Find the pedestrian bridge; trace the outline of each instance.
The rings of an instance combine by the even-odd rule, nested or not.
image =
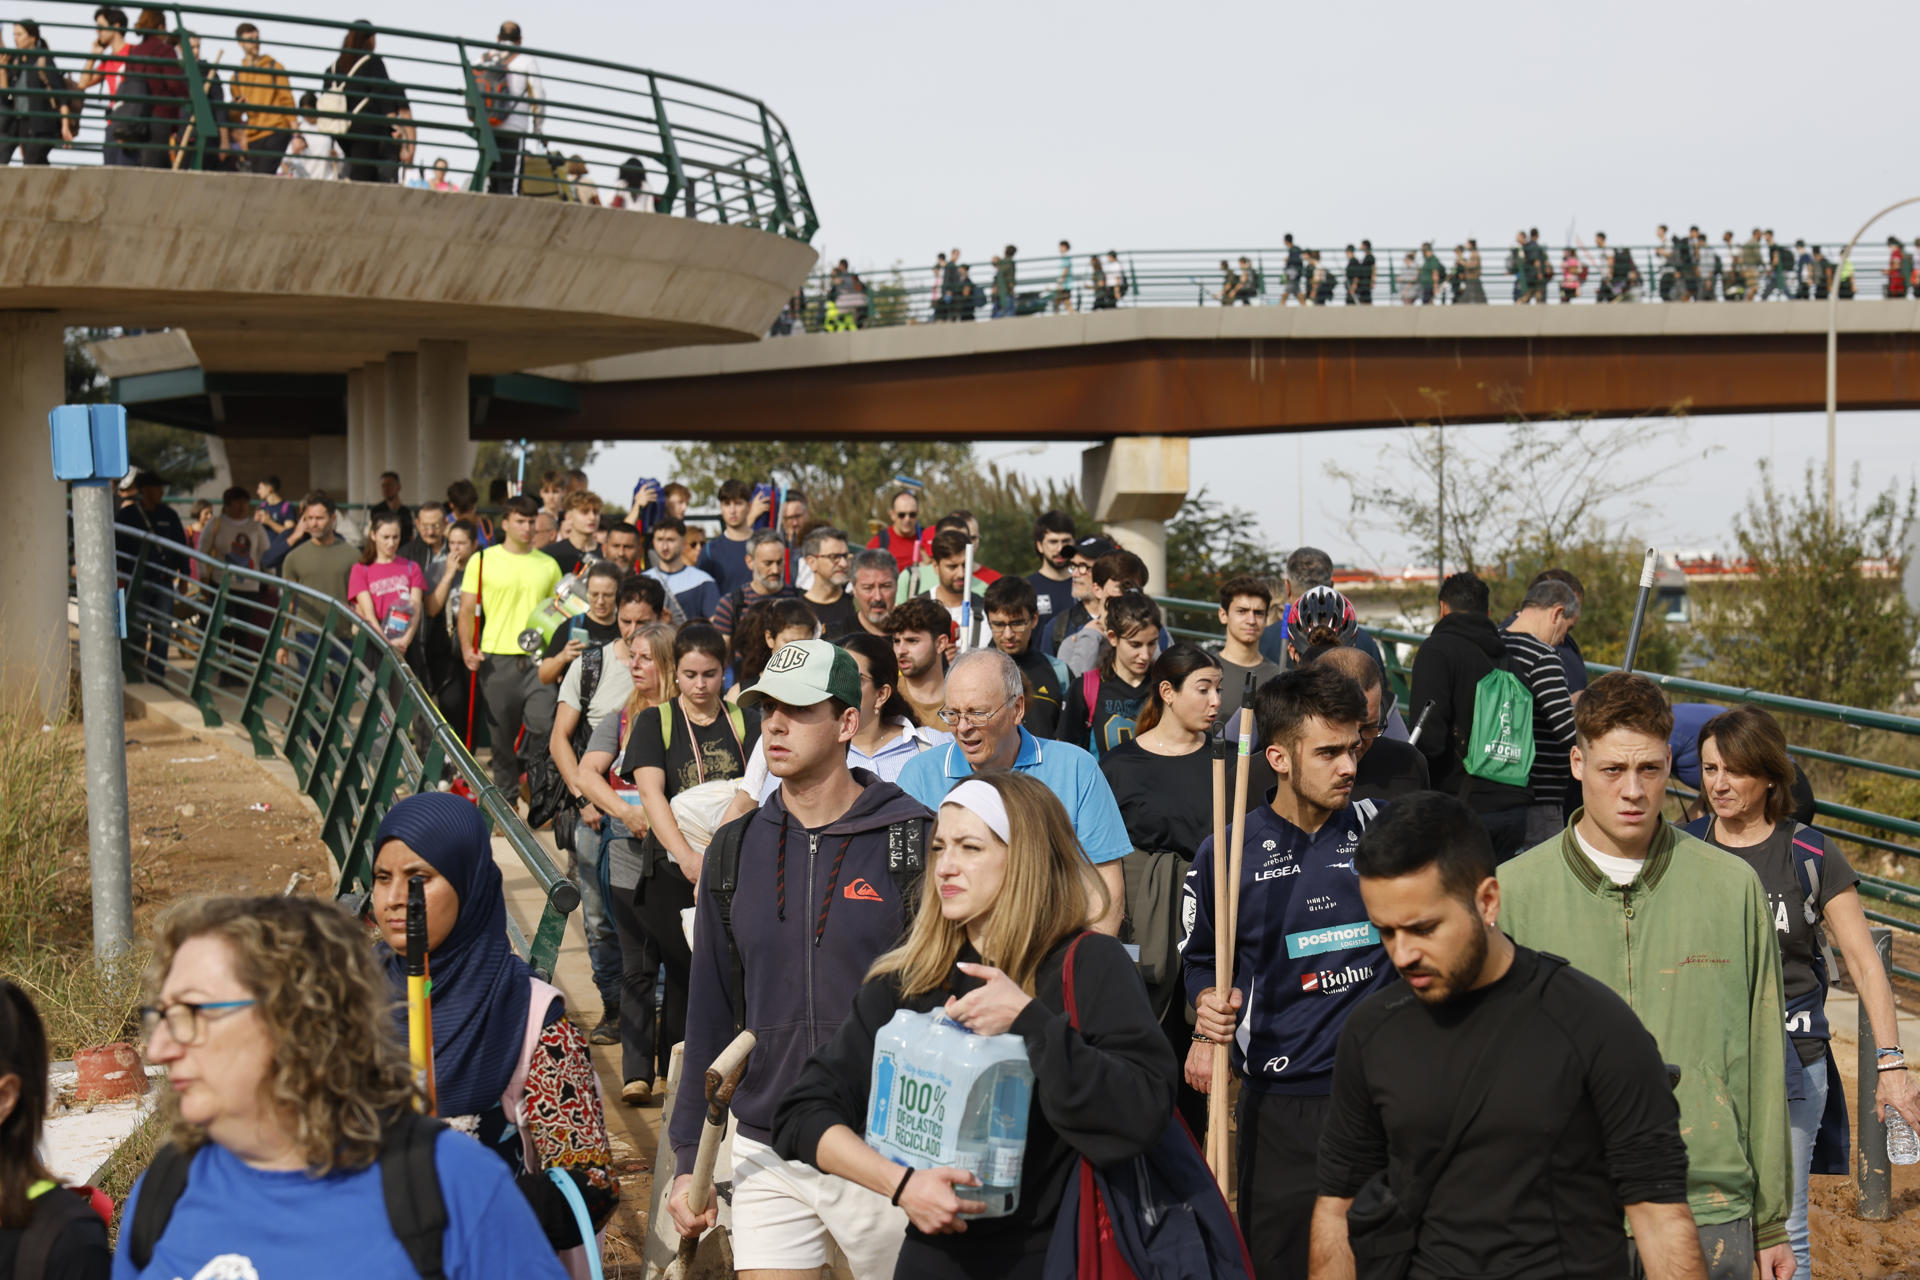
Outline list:
[[[683,434],[689,421],[716,438],[803,438],[1098,439],[1138,435],[1197,436],[1576,417],[1808,411],[1824,406],[1827,301],[1712,305],[1341,307],[1136,307],[965,323],[923,323],[767,339],[753,344],[695,347],[546,366],[532,372],[573,386],[573,408],[514,407],[490,419],[484,435],[598,438],[665,438]],[[1897,299],[1839,302],[1839,403],[1850,410],[1920,408],[1920,305]]]

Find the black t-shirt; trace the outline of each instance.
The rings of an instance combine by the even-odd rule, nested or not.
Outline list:
[[[1626,1003],[1598,980],[1562,964],[1535,994],[1528,991],[1541,962],[1537,952],[1517,946],[1512,968],[1498,981],[1433,1009],[1423,1003],[1399,981],[1373,992],[1353,1011],[1341,1034],[1317,1174],[1321,1195],[1348,1199],[1390,1161],[1398,1174],[1425,1166],[1443,1145],[1457,1102],[1489,1071],[1492,1087],[1434,1188],[1416,1244],[1411,1275],[1594,1280],[1624,1276],[1628,1264],[1622,1207],[1636,1203],[1685,1203],[1687,1166],[1677,1107],[1657,1044]],[[1495,1035],[1499,1046],[1481,1057]],[[1514,1012],[1516,998],[1531,1006]]]
[[[1728,846],[1717,837],[1715,825],[1710,821],[1702,838],[1752,866],[1766,892],[1781,952],[1783,986],[1788,1005],[1816,990],[1818,983],[1812,964],[1819,941],[1816,927],[1806,919],[1806,900],[1793,865],[1795,825],[1790,821],[1777,824],[1772,834],[1759,844],[1745,847]],[[1818,885],[1817,917],[1824,918],[1825,909],[1837,895],[1858,884],[1858,876],[1838,847],[1827,842]],[[1817,1062],[1825,1055],[1825,1041],[1796,1035],[1792,1038],[1804,1065]]]
[[[47,1280],[107,1280],[111,1271],[112,1259],[108,1245],[105,1225],[96,1214],[90,1212],[83,1217],[71,1221],[54,1240],[48,1254],[44,1273]],[[26,1233],[25,1228],[0,1228],[0,1280],[13,1280],[18,1262],[18,1251]],[[72,1195],[72,1191],[57,1189],[44,1195]]]
[[[1144,679],[1138,686],[1128,684],[1115,673],[1099,676],[1091,708],[1085,694],[1085,676],[1071,679],[1055,736],[1088,750],[1098,757],[1133,738],[1135,720],[1146,699],[1147,689]]]
[[[745,774],[747,760],[758,737],[758,720],[745,716],[738,732],[725,708],[710,726],[694,725],[676,700],[664,707],[653,707],[643,712],[631,731],[625,753],[614,770],[631,781],[639,768],[653,767],[665,770],[665,795],[670,800],[683,791],[705,782],[739,778]],[[663,746],[662,712],[671,712],[673,719],[669,745]]]
[[[618,622],[599,623],[584,614],[574,621],[584,622],[587,630],[587,648],[595,648],[609,644],[619,638]],[[572,622],[557,627],[543,650],[542,658],[551,658],[559,655],[565,648],[571,636]]]
[[[1115,796],[1130,839],[1137,849],[1174,851],[1191,861],[1202,841],[1212,834],[1212,752],[1206,745],[1182,756],[1163,756],[1145,749],[1135,738],[1103,755],[1098,763]],[[1261,796],[1272,783],[1271,771],[1262,776],[1263,763],[1257,756],[1249,777],[1248,796]],[[1229,818],[1252,809],[1257,801],[1238,803],[1232,794],[1235,764],[1229,757],[1226,775]]]
[[[569,538],[560,538],[542,549],[560,565],[563,574],[570,575],[577,573],[581,567],[594,553],[592,549],[581,551]]]
[[[805,602],[820,624],[822,636],[830,640],[836,639],[860,629],[857,608],[849,592],[843,591],[839,599],[831,604],[820,604],[809,599]]]
[[[1027,576],[1027,581],[1033,586],[1037,597],[1038,621],[1034,634],[1039,635],[1051,619],[1071,612],[1074,605],[1071,579],[1054,580],[1037,570]]]
[[[1246,679],[1249,674],[1253,676],[1255,689],[1283,672],[1279,663],[1263,658],[1255,666],[1249,667],[1229,661],[1217,650],[1210,650],[1221,667],[1219,720],[1237,732],[1236,717],[1241,709],[1246,689]]]
[[[1021,724],[1034,736],[1044,739],[1053,739],[1058,726],[1066,693],[1053,662],[1030,641],[1028,647],[1013,659],[1020,670],[1025,684],[1026,710]]]
[[[1385,801],[1397,796],[1430,789],[1429,772],[1426,760],[1416,746],[1384,737],[1377,738],[1359,762],[1350,799],[1354,801],[1366,799]]]

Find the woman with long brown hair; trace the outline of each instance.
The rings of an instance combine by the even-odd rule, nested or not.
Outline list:
[[[603,863],[606,879],[605,901],[619,940],[622,973],[618,1020],[622,1057],[622,1102],[638,1106],[652,1100],[654,1080],[665,1078],[669,1044],[660,1044],[656,1034],[654,996],[660,954],[641,920],[634,898],[644,870],[641,846],[649,828],[639,789],[613,770],[643,712],[676,698],[673,655],[675,628],[662,622],[642,627],[628,642],[632,691],[624,709],[599,721],[572,777],[581,794],[611,819],[617,814],[626,834],[609,845]]]
[[[901,1277],[986,1276],[1014,1280],[1040,1276],[1052,1227],[1079,1157],[1101,1166],[1141,1154],[1162,1134],[1172,1114],[1177,1066],[1128,955],[1116,940],[1089,931],[1104,907],[1104,891],[1059,801],[1043,783],[1019,773],[988,771],[962,781],[942,802],[917,915],[904,943],[878,958],[835,1039],[812,1056],[775,1119],[774,1145],[783,1158],[803,1161],[887,1196],[906,1210],[911,1225],[894,1274]],[[959,1168],[904,1169],[866,1145],[861,1136],[869,1097],[875,1037],[897,1011],[939,1009],[978,1036],[1021,1035],[1035,1078],[1016,1209],[1002,1218],[965,1218],[986,1208],[965,1194],[979,1179]],[[1064,974],[1071,951],[1078,1017],[1066,1013]]]
[[[13,983],[0,978],[0,1274],[57,1276],[69,1280],[107,1280],[111,1264],[104,1219],[85,1201],[61,1186],[38,1153],[48,1105],[48,1044],[44,1025],[30,998]]]

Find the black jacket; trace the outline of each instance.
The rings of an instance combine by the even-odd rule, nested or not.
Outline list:
[[[1455,612],[1440,619],[1416,654],[1411,677],[1411,711],[1416,718],[1431,699],[1435,707],[1417,746],[1430,762],[1432,788],[1462,796],[1479,813],[1493,813],[1527,804],[1531,797],[1526,789],[1490,782],[1467,774],[1462,765],[1472,729],[1476,684],[1505,659],[1505,643],[1488,615]]]
[[[1153,1012],[1135,966],[1117,939],[1088,933],[1075,956],[1075,983],[1081,1030],[1075,1031],[1064,1011],[1062,971],[1069,940],[1056,945],[1039,967],[1035,997],[1015,1020],[1011,1031],[1024,1039],[1035,1079],[1018,1207],[1006,1218],[970,1220],[964,1233],[926,1238],[928,1243],[963,1260],[978,1251],[1000,1251],[1022,1236],[1042,1249],[1080,1155],[1101,1166],[1138,1156],[1157,1140],[1172,1118],[1179,1066]],[[783,1158],[815,1163],[820,1139],[833,1125],[845,1125],[864,1136],[875,1036],[901,1007],[922,1013],[977,985],[955,971],[956,984],[902,1002],[894,976],[866,982],[833,1040],[814,1053],[781,1103],[774,1124],[773,1145]],[[962,947],[960,960],[978,962],[971,947]]]
[[[813,832],[793,822],[778,791],[747,819],[731,918],[745,973],[745,1024],[758,1041],[731,1105],[741,1131],[757,1141],[769,1142],[775,1107],[813,1053],[838,1030],[874,959],[898,941],[909,914],[889,869],[888,828],[893,823],[933,817],[916,799],[865,771],[854,771],[864,790],[845,815]],[[718,904],[703,877],[698,897],[682,1078],[696,1082],[734,1035],[731,962]],[[680,1169],[689,1170],[699,1142],[703,1109],[677,1107],[669,1130]]]

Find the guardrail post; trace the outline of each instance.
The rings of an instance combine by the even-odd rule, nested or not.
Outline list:
[[[218,156],[219,127],[213,115],[206,91],[205,75],[192,49],[191,34],[185,26],[183,11],[174,9],[175,38],[190,105],[193,134],[189,155],[182,155],[173,167],[200,170],[205,168],[206,143],[209,137],[214,139],[216,156]]]
[[[1875,1086],[1877,1082],[1877,1049],[1864,998],[1858,1002],[1857,1148],[1856,1171],[1859,1219],[1881,1222],[1893,1218],[1891,1199],[1891,1166],[1888,1154],[1886,1126],[1878,1113]],[[1883,970],[1891,970],[1891,929],[1877,926],[1870,930],[1875,951]]]
[[[315,752],[315,770],[308,786],[308,793],[326,814],[341,785],[339,777],[330,777],[324,766],[344,741],[350,713],[358,696],[356,673],[364,652],[365,636],[357,631],[339,674],[339,686],[331,702]],[[321,648],[328,646],[333,628],[332,611],[339,606],[330,606],[327,622],[320,643]]]
[[[213,604],[205,621],[200,648],[187,687],[187,697],[200,708],[205,726],[211,728],[220,726],[224,722],[213,703],[212,693],[206,687],[207,676],[212,669],[212,655],[220,640],[225,621],[231,578],[231,574],[223,574]]]
[[[765,106],[761,103],[760,114],[766,157],[773,189],[772,193],[779,225],[772,229],[790,234],[797,228],[786,192],[781,160]]]
[[[803,242],[809,242],[819,225],[797,155],[789,139],[788,159],[795,185],[795,193],[805,213],[805,220],[799,227],[797,238]]]
[[[474,137],[480,161],[471,180],[469,190],[476,193],[486,191],[489,177],[498,164],[499,151],[490,120],[476,86],[476,79],[465,41],[455,41],[459,52],[463,79],[463,93],[474,129]]]
[[[671,214],[675,198],[687,184],[668,118],[663,98],[659,90],[657,79],[649,74],[649,88],[655,111],[655,119],[667,172],[667,181],[663,192],[656,202],[656,211]],[[690,206],[689,217],[693,213]]]
[[[723,225],[728,223],[724,201],[724,196],[717,172],[710,172],[709,177],[714,189],[717,219]]]
[[[268,623],[259,658],[249,679],[243,696],[239,719],[242,726],[246,728],[252,741],[256,758],[269,759],[274,753],[261,706],[268,691],[270,676],[277,666],[277,654],[291,607],[291,597],[283,593]]]

